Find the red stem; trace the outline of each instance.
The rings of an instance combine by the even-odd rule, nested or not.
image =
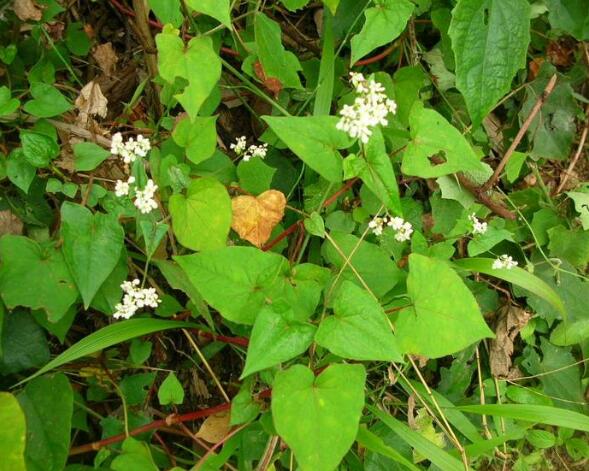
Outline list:
[[[354,67],[358,67],[368,65],[379,61],[385,58],[393,52],[397,48],[397,44],[393,44],[380,53],[374,56],[364,59],[357,61],[354,65]]]

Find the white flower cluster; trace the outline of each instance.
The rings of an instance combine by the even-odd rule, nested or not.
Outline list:
[[[409,240],[413,231],[412,224],[399,217],[382,216],[384,217],[375,216],[369,223],[368,226],[376,236],[381,236],[385,227],[390,227],[396,232],[394,237],[397,241],[401,242]]]
[[[237,156],[243,156],[243,161],[248,162],[251,158],[258,157],[264,159],[266,156],[268,149],[268,144],[256,145],[251,145],[247,148],[247,142],[246,136],[242,136],[237,138],[235,143],[230,144],[230,149],[234,151]]]
[[[157,209],[158,205],[154,197],[158,187],[153,180],[149,179],[145,187],[141,190],[137,189],[132,186],[135,182],[135,178],[131,175],[127,181],[117,180],[115,186],[115,195],[118,197],[128,196],[131,191],[135,190],[135,198],[134,205],[139,209],[141,213],[146,214],[150,213],[153,209]]]
[[[494,269],[505,269],[509,270],[517,266],[519,262],[515,261],[514,261],[512,257],[505,254],[504,254],[500,256],[493,262],[492,267]]]
[[[123,142],[123,135],[119,132],[112,136],[111,145],[111,152],[113,155],[117,155],[123,158],[124,163],[128,164],[133,162],[138,158],[142,158],[146,157],[151,148],[151,145],[149,140],[141,135],[138,135],[136,139],[130,137],[127,142]]]
[[[482,221],[479,220],[475,215],[475,213],[470,214],[468,217],[472,224],[472,232],[474,235],[487,233],[488,226],[486,222]]]
[[[159,188],[153,181],[154,180],[149,179],[145,187],[141,190],[136,190],[136,198],[133,204],[139,209],[141,213],[146,214],[150,213],[153,209],[157,209],[158,205],[154,198],[156,190]]]
[[[132,281],[126,281],[121,284],[121,287],[125,293],[123,297],[122,302],[116,305],[116,312],[112,315],[116,320],[121,318],[128,319],[134,315],[139,309],[146,307],[156,308],[161,301],[154,288],[140,288],[140,282],[137,278]]]
[[[345,105],[340,112],[341,117],[336,127],[345,132],[352,138],[359,138],[362,143],[366,144],[372,134],[372,128],[378,125],[386,126],[388,123],[387,117],[389,113],[396,114],[397,103],[387,97],[383,85],[371,78],[368,80],[360,73],[350,72],[350,80],[357,94],[353,105]]]

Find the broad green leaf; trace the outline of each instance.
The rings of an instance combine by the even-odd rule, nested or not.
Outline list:
[[[164,223],[159,223],[152,220],[141,220],[139,223],[139,228],[143,237],[145,245],[146,255],[151,258],[169,229],[168,225]]]
[[[69,452],[73,406],[73,392],[67,377],[62,373],[57,373],[53,375],[37,378],[29,383],[21,394],[17,396],[19,402],[25,414],[27,427],[27,435],[25,457],[28,471],[62,471],[65,466]]]
[[[452,19],[449,30],[456,61],[456,86],[464,96],[474,128],[478,127],[497,103],[510,89],[512,80],[518,70],[525,67],[527,50],[530,39],[530,6],[527,0],[460,0],[452,12]]]
[[[567,77],[560,77],[553,91],[544,102],[539,112],[532,121],[527,132],[528,138],[533,144],[530,154],[535,160],[542,158],[558,160],[568,159],[577,133],[577,115],[582,112],[574,96],[574,91]],[[555,67],[545,63],[541,68],[537,78],[526,87],[526,96],[518,116],[521,125],[526,120],[538,99],[543,92],[549,80],[557,71]]]
[[[126,376],[119,382],[120,391],[125,398],[127,406],[137,406],[145,402],[148,394],[152,387],[155,380],[156,374],[155,372],[149,372],[145,373],[140,373]]]
[[[549,12],[548,17],[550,24],[553,28],[570,34],[578,40],[589,40],[589,9],[586,0],[548,0],[548,8]]]
[[[28,311],[17,309],[13,311],[6,313],[4,317],[0,340],[0,344],[3,350],[0,354],[0,375],[7,375],[17,373],[35,367],[39,367],[46,363],[50,358],[50,354],[47,340],[42,328],[38,325],[34,318]]]
[[[403,362],[402,357],[397,346],[396,340],[392,332],[392,327],[379,303],[368,292],[349,281],[344,281],[341,286],[334,300],[334,315],[323,318],[315,337],[316,342],[338,356],[355,360],[374,360]]]
[[[50,321],[55,322],[65,315],[69,307],[76,301],[78,294],[74,281],[71,276],[61,251],[56,250],[52,242],[47,242],[40,244],[23,236],[7,235],[0,239],[0,260],[2,264],[0,268],[0,295],[9,309],[19,305],[37,309],[46,309]]]
[[[165,330],[195,327],[199,327],[195,324],[177,321],[146,318],[140,319],[132,319],[112,324],[90,334],[60,354],[32,375],[19,382],[18,385],[31,380],[54,369],[83,357],[91,355],[97,352],[134,338]]]
[[[203,13],[216,19],[221,23],[231,29],[230,6],[230,0],[186,0],[186,4],[191,8],[198,12]]]
[[[424,108],[420,103],[416,103],[412,109],[409,118],[412,140],[408,143],[403,156],[402,169],[405,174],[418,176],[424,178],[434,178],[462,171],[466,172],[471,171],[476,172],[481,170],[481,164],[474,151],[466,139],[456,128],[446,121],[444,117],[434,110]],[[440,159],[440,164],[432,161],[433,157]]]
[[[532,445],[536,448],[542,449],[551,448],[556,445],[556,439],[555,435],[550,432],[543,430],[529,430],[526,434],[526,440]]]
[[[297,72],[302,68],[296,56],[291,51],[286,51],[282,45],[282,33],[279,25],[262,13],[256,13],[254,21],[254,27],[258,58],[267,77],[278,79],[284,88],[293,88],[297,89],[302,88],[299,77]]]
[[[12,151],[8,156],[6,163],[6,173],[8,178],[13,184],[27,194],[36,174],[36,168],[28,162],[24,156],[22,148],[19,148]]]
[[[271,306],[264,307],[256,317],[250,338],[244,370],[241,376],[243,378],[253,373],[289,360],[305,352],[312,342],[316,329],[312,324],[296,320],[291,308],[280,303],[276,303]]]
[[[160,405],[177,404],[182,404],[184,400],[184,390],[181,383],[177,378],[174,372],[170,372],[159,388],[157,394]]]
[[[75,158],[74,166],[77,171],[92,171],[111,155],[110,152],[92,142],[81,142],[73,145],[73,149]]]
[[[345,133],[336,129],[338,118],[334,116],[277,117],[263,116],[264,120],[282,141],[302,160],[311,168],[331,182],[337,183],[342,181],[342,158],[337,149],[344,149],[350,147],[353,142]]]
[[[38,132],[28,131],[20,131],[20,137],[24,156],[29,163],[35,167],[40,168],[46,168],[53,159],[59,155],[60,149],[56,141],[47,135]]]
[[[367,408],[379,419],[400,437],[404,441],[408,443],[419,453],[426,458],[443,471],[463,471],[464,468],[461,462],[409,427],[400,421],[373,406],[368,405]]]
[[[263,159],[258,158],[254,158],[247,161],[241,160],[237,166],[236,170],[239,181],[239,186],[247,192],[258,195],[270,189],[271,189],[273,179],[277,172],[277,169],[266,164]]]
[[[307,320],[313,313],[318,303],[325,277],[325,270],[311,265],[300,265],[291,269],[286,258],[274,253],[261,251],[252,247],[227,247],[222,249],[192,255],[175,257],[175,259],[205,300],[225,318],[234,322],[253,325],[258,314],[264,306],[280,299],[288,303],[295,313],[295,318],[302,322]]]
[[[221,76],[221,63],[218,55],[214,51],[211,36],[201,36],[190,40],[186,47],[179,35],[179,31],[167,24],[161,33],[156,36],[156,42],[158,50],[158,65],[161,78],[173,84],[177,76],[189,81],[183,92],[175,96],[191,118],[195,118],[204,102],[214,89]]]
[[[180,0],[148,0],[149,5],[156,17],[164,24],[171,24],[178,29],[181,26],[184,19],[184,16],[181,10],[181,5]]]
[[[589,416],[564,409],[549,406],[520,404],[489,404],[487,405],[474,405],[458,406],[459,410],[468,413],[481,414],[502,417],[529,422],[569,428],[586,432],[589,432]]]
[[[0,116],[5,116],[10,114],[16,111],[20,105],[20,101],[16,98],[12,98],[11,94],[11,90],[5,86],[0,86]]]
[[[549,242],[548,248],[551,257],[567,261],[574,266],[580,269],[584,269],[589,262],[589,232],[581,230],[569,229],[561,225],[559,225],[548,230]]]
[[[336,468],[353,443],[358,431],[358,426],[364,404],[364,386],[366,375],[363,365],[332,364],[316,377],[311,369],[301,365],[296,365],[277,374],[274,381],[272,395],[272,414],[276,430],[293,451],[301,470],[306,471],[330,471]]]
[[[361,31],[351,39],[351,45],[352,50],[351,59],[351,64],[353,64],[363,57],[371,52],[375,49],[392,41],[398,37],[404,29],[414,10],[414,5],[408,0],[374,0],[375,7],[365,9],[365,22]]]
[[[420,100],[420,90],[429,84],[430,82],[422,67],[416,65],[403,67],[396,71],[393,76],[393,97],[397,105],[397,110],[395,116],[406,128],[409,124],[409,116],[415,102]]]
[[[323,219],[317,212],[313,212],[308,218],[304,219],[304,225],[305,229],[309,234],[317,236],[323,238],[325,237],[325,227]]]
[[[186,149],[186,154],[189,160],[196,164],[208,159],[215,153],[217,139],[216,128],[216,116],[210,117],[196,117],[192,119],[190,117],[186,117],[178,121],[172,135],[175,142]]]
[[[86,309],[87,309],[101,286],[114,269],[118,262],[123,248],[125,235],[122,227],[113,215],[100,213],[92,214],[90,210],[80,205],[64,202],[61,209],[61,235],[63,239],[62,251],[67,265],[80,292]]]
[[[39,118],[47,118],[60,115],[73,108],[72,106],[61,92],[56,88],[50,85],[40,82],[33,82],[30,91],[33,99],[25,103],[23,107],[24,111]]]
[[[525,270],[518,267],[510,269],[493,269],[492,265],[495,260],[486,258],[470,258],[466,259],[455,260],[454,263],[457,267],[473,272],[477,272],[496,277],[519,286],[527,290],[545,300],[555,307],[560,314],[565,315],[566,311],[562,301],[556,292],[541,279]]]
[[[402,278],[402,272],[383,249],[376,245],[360,239],[354,235],[335,232],[331,232],[331,239],[324,242],[322,249],[322,253],[327,262],[333,265],[338,272],[343,269],[340,279],[353,281],[357,286],[363,286],[360,276],[376,297],[380,298],[395,286]]]
[[[25,458],[24,459],[26,436],[26,424],[24,414],[15,396],[7,392],[0,392],[0,421],[3,425],[0,429],[0,455],[2,459],[0,466],[3,470],[10,471],[26,471]]]
[[[493,333],[485,323],[475,298],[462,280],[446,262],[413,253],[409,257],[409,275],[407,279],[408,294],[413,304],[400,312],[396,324],[396,337],[403,352],[422,355],[431,358],[437,358],[457,352],[483,338],[493,337]]]
[[[113,471],[158,471],[159,469],[156,465],[153,459],[149,445],[145,442],[137,440],[131,436],[125,439],[122,445],[122,453],[115,457],[110,466]]]
[[[356,439],[361,446],[373,452],[378,453],[395,461],[403,465],[405,468],[416,471],[420,471],[420,468],[416,467],[412,462],[407,459],[396,450],[390,446],[386,445],[380,437],[363,427],[360,427]]]
[[[210,250],[225,246],[227,237],[230,231],[232,215],[231,200],[224,185],[214,178],[207,177],[192,180],[185,196],[178,194],[171,196],[169,206],[174,233],[181,244],[193,250]]]
[[[398,215],[402,215],[402,211],[398,187],[396,178],[392,163],[387,153],[383,136],[378,128],[374,130],[368,143],[365,148],[365,159],[359,158],[360,166],[360,172],[357,174],[366,185],[379,199],[384,204],[386,208]]]
[[[485,233],[474,235],[468,244],[467,250],[470,257],[474,257],[488,251],[501,242],[507,240],[513,242],[512,232],[503,228],[504,224],[499,225],[494,222],[496,221],[491,221]],[[505,221],[499,220],[503,223]]]

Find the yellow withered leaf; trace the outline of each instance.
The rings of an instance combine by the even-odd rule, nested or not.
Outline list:
[[[232,199],[232,209],[233,213],[232,222],[232,228],[241,238],[250,242],[257,247],[261,247],[269,238],[275,226],[283,219],[286,202],[286,197],[280,191],[274,190],[269,190],[256,197],[244,195],[238,196]]]

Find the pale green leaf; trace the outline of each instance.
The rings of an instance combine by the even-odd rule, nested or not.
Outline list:
[[[395,331],[398,342],[403,352],[422,355],[431,358],[437,358],[457,352],[483,338],[493,337],[493,333],[485,323],[475,298],[461,279],[446,262],[413,253],[409,257],[409,275],[407,281],[408,294],[413,304],[399,313]]]
[[[186,4],[191,8],[198,12],[212,17],[216,19],[221,23],[231,29],[230,6],[230,0],[186,0]]]
[[[178,76],[189,82],[182,93],[175,96],[191,118],[196,117],[201,107],[216,86],[221,76],[221,64],[218,54],[214,52],[211,36],[201,36],[190,40],[186,46],[178,35],[179,31],[167,24],[161,33],[156,36],[156,42],[158,50],[158,66],[161,77],[168,82],[173,83]]]
[[[409,118],[412,140],[408,143],[403,156],[402,169],[405,174],[418,176],[424,178],[434,178],[458,172],[481,171],[481,164],[474,151],[464,136],[441,115],[434,110],[425,108],[417,102],[411,112]],[[433,162],[436,157],[441,162]]]
[[[186,149],[186,154],[189,160],[196,164],[204,161],[211,157],[215,152],[217,140],[216,127],[216,116],[210,117],[198,117],[192,118],[186,117],[178,121],[172,135],[175,142]]]
[[[110,152],[104,149],[92,142],[83,142],[72,145],[75,158],[74,166],[77,171],[92,171],[111,155]]]
[[[449,30],[456,61],[456,84],[465,99],[474,128],[478,127],[501,98],[510,90],[512,80],[518,70],[525,67],[527,50],[530,39],[530,6],[528,0],[460,0],[452,12],[452,19]]]
[[[28,113],[40,118],[47,118],[60,115],[73,108],[72,106],[61,92],[56,88],[50,85],[40,82],[33,82],[30,91],[33,99],[24,104],[23,109]]]
[[[26,426],[24,413],[15,397],[11,394],[7,392],[0,392],[0,421],[3,425],[0,429],[0,454],[2,461],[0,464],[0,468],[6,471],[26,471],[25,458],[24,458],[26,435]]]
[[[12,98],[11,94],[11,90],[5,86],[0,86],[0,116],[5,116],[10,114],[16,111],[20,105],[20,101],[16,98]]]
[[[182,13],[180,0],[148,0],[149,5],[156,17],[164,24],[171,23],[174,27],[179,28],[182,24],[184,17]]]
[[[227,237],[230,231],[232,214],[231,200],[224,185],[214,178],[206,177],[192,180],[186,192],[186,196],[178,194],[171,196],[169,204],[169,210],[172,217],[172,224],[174,233],[181,244],[193,250],[210,250],[225,246]]]
[[[276,375],[272,393],[272,413],[276,430],[293,451],[300,468],[304,471],[330,471],[335,469],[355,440],[364,403],[364,386],[366,375],[363,365],[332,364],[316,377],[311,369],[301,365],[296,365]]]
[[[576,191],[571,191],[566,193],[574,202],[575,209],[579,215],[584,230],[589,230],[589,193]]]
[[[396,340],[392,332],[392,327],[378,301],[365,290],[346,280],[341,286],[334,300],[334,315],[326,317],[322,320],[315,337],[316,342],[338,356],[355,360],[375,360],[403,362],[402,357],[397,346]]]
[[[392,41],[398,37],[404,29],[414,9],[414,5],[408,0],[375,0],[375,6],[365,10],[365,22],[361,31],[351,39],[351,45],[352,49],[351,62],[353,64],[366,55],[375,49]]]
[[[122,445],[122,453],[115,457],[110,466],[113,471],[158,471],[159,469],[153,460],[149,445],[145,442],[137,440],[131,436],[125,439]]]

